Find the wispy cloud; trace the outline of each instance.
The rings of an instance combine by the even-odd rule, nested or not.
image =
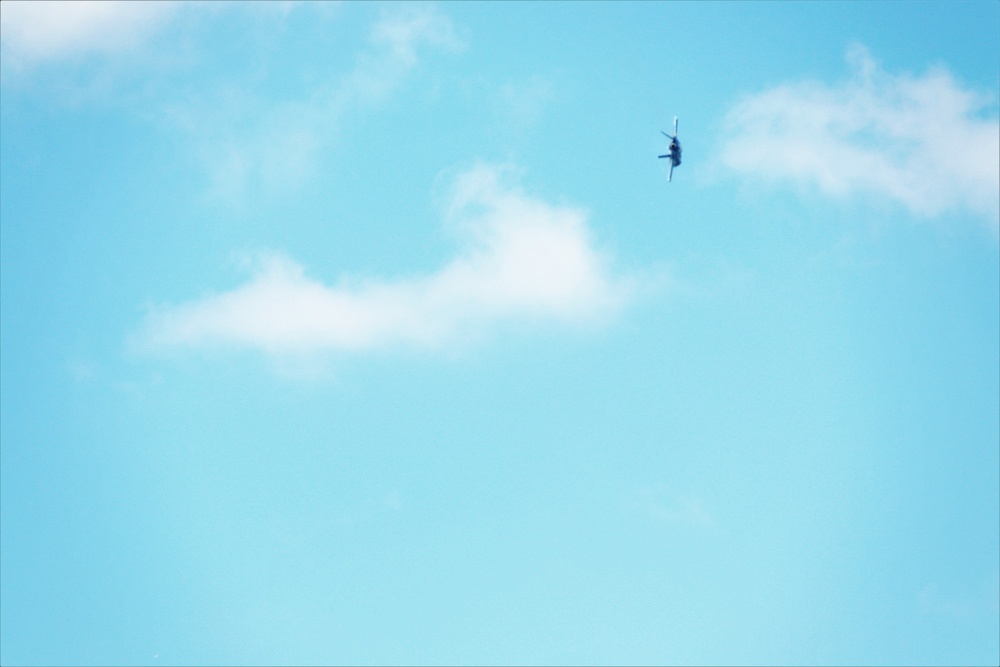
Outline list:
[[[547,78],[537,74],[525,80],[509,81],[501,86],[496,97],[499,114],[508,124],[517,128],[525,128],[536,124],[543,116],[547,107],[552,103],[556,96],[552,82]]]
[[[117,94],[135,114],[179,136],[205,174],[209,198],[228,203],[243,203],[250,192],[283,193],[296,191],[315,175],[349,114],[367,111],[382,103],[396,91],[430,51],[460,51],[465,43],[447,15],[432,5],[402,5],[377,10],[351,66],[345,70],[325,72],[320,63],[306,82],[277,97],[266,87],[265,65],[247,66],[225,79],[192,70],[195,65],[212,62],[213,43],[205,41],[204,25],[242,19],[258,30],[279,33],[290,12],[311,12],[322,21],[336,15],[314,4],[138,2],[26,2],[3,0],[1,41],[4,74],[33,75],[40,64],[66,65],[71,82],[63,88],[78,92],[76,96]],[[98,55],[94,72],[82,73],[70,64]],[[143,86],[117,87],[118,78],[143,81]],[[142,76],[122,74],[136,68],[145,68]],[[264,51],[258,57],[265,62],[269,55]]]
[[[864,193],[892,199],[918,216],[931,217],[958,210],[986,217],[995,227],[1000,209],[1000,125],[995,115],[986,113],[997,100],[962,86],[943,68],[935,68],[920,76],[886,73],[863,46],[854,46],[847,53],[852,75],[845,81],[833,84],[810,81],[785,84],[744,98],[725,117],[726,134],[721,157],[725,166],[741,175],[774,181],[788,181],[817,187],[827,195],[841,197]]]
[[[381,11],[369,31],[367,45],[357,56],[354,66],[345,73],[314,82],[297,97],[292,96],[278,101],[255,95],[252,89],[233,83],[221,90],[204,93],[199,97],[168,106],[168,122],[188,135],[197,147],[196,151],[210,178],[210,194],[219,199],[236,202],[258,187],[273,192],[294,191],[316,173],[323,154],[331,146],[346,115],[383,103],[419,64],[421,55],[428,50],[458,51],[465,46],[448,16],[431,6],[407,6]]]
[[[5,61],[16,67],[25,67],[35,63],[99,53],[110,53],[123,51],[133,48],[168,23],[179,6],[178,2],[158,1],[110,1],[79,0],[72,2],[40,0],[5,0],[0,5],[0,43]]]
[[[371,33],[371,41],[378,46],[387,47],[392,63],[405,68],[413,66],[417,61],[417,48],[424,43],[451,49],[463,48],[464,43],[457,35],[452,23],[446,16],[430,7],[405,6],[401,11],[384,11]]]
[[[961,588],[955,585],[943,587],[935,584],[928,584],[921,588],[917,595],[917,607],[922,615],[951,617],[955,619],[965,619],[977,617],[996,617],[1000,610],[1000,575],[994,571],[986,574],[977,581],[971,578]]]
[[[698,498],[690,495],[669,494],[663,485],[656,485],[652,487],[638,487],[630,490],[623,499],[622,506],[626,512],[655,522],[672,526],[684,526],[693,528],[710,529],[716,526],[715,519]]]
[[[463,245],[458,255],[434,274],[393,281],[343,279],[331,287],[307,276],[303,268],[289,258],[275,254],[260,258],[250,281],[236,289],[196,301],[153,310],[139,337],[144,345],[154,348],[219,346],[252,348],[280,356],[327,350],[364,350],[396,346],[436,347],[457,341],[486,327],[510,321],[594,322],[612,314],[628,300],[633,281],[612,274],[608,256],[596,247],[589,232],[586,213],[578,208],[553,205],[524,193],[512,180],[511,169],[481,164],[457,176],[444,213],[449,227],[459,230]]]

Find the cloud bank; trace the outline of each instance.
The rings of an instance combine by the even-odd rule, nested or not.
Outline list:
[[[863,46],[853,46],[846,56],[853,72],[847,81],[833,85],[815,82],[788,83],[742,99],[726,116],[722,163],[739,174],[774,181],[788,181],[817,187],[825,194],[838,197],[869,193],[893,200],[920,217],[932,217],[953,211],[972,212],[997,225],[1000,206],[1000,124],[995,116],[986,118],[984,113],[995,100],[961,86],[945,69],[933,69],[921,76],[887,74]]]
[[[594,246],[583,210],[567,206],[556,206],[528,195],[511,182],[509,169],[481,164],[457,177],[446,210],[447,225],[459,230],[464,244],[457,256],[433,274],[394,281],[354,281],[346,279],[331,287],[306,276],[304,269],[286,256],[272,255],[261,258],[250,281],[236,289],[179,305],[156,308],[150,313],[139,337],[146,347],[156,349],[177,348],[234,347],[254,349],[275,355],[330,351],[358,351],[399,346],[433,348],[456,342],[485,328],[513,321],[579,323],[599,321],[618,310],[631,294],[631,279],[612,276],[607,255]]]

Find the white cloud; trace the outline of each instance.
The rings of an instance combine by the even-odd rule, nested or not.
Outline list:
[[[447,222],[463,236],[463,249],[435,274],[394,281],[342,281],[331,287],[306,276],[302,267],[280,254],[261,258],[250,281],[234,290],[189,303],[156,309],[149,317],[139,339],[152,348],[230,346],[257,349],[281,356],[328,350],[363,350],[396,346],[437,347],[460,340],[486,326],[515,321],[594,322],[622,307],[631,292],[631,281],[611,275],[608,257],[594,246],[583,210],[553,205],[527,195],[510,181],[510,169],[480,165],[457,177],[446,212]]]
[[[168,22],[178,6],[177,2],[155,1],[111,1],[77,0],[72,2],[40,0],[4,0],[0,5],[0,42],[5,60],[11,61],[21,66],[34,62],[67,58],[94,53],[109,53],[133,48]]]
[[[921,76],[887,74],[863,47],[855,46],[847,52],[853,75],[844,82],[833,85],[816,82],[789,83],[742,99],[725,118],[727,136],[722,148],[723,165],[740,174],[775,181],[789,181],[818,187],[825,194],[837,197],[865,193],[892,199],[918,216],[931,217],[951,211],[964,211],[987,217],[996,226],[1000,202],[1000,124],[995,116],[987,118],[984,113],[995,100],[965,88],[943,69],[933,69]]]

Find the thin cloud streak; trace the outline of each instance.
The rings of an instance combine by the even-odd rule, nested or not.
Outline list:
[[[510,181],[510,169],[480,164],[457,177],[446,212],[449,226],[462,232],[464,246],[459,255],[434,274],[396,281],[343,281],[331,287],[306,276],[304,269],[289,258],[274,254],[261,259],[251,280],[237,289],[192,302],[153,310],[138,339],[150,349],[222,347],[238,347],[256,349],[281,356],[328,350],[357,351],[396,346],[434,348],[458,341],[485,328],[511,321],[581,323],[601,321],[625,305],[634,287],[632,279],[612,276],[608,257],[593,245],[583,210],[565,206],[555,206],[527,195]]]
[[[887,74],[863,46],[853,46],[846,56],[853,72],[847,81],[833,85],[816,82],[789,83],[744,98],[726,115],[721,160],[726,167],[740,175],[772,181],[786,181],[813,186],[831,197],[846,197],[857,194],[872,194],[893,200],[919,217],[934,217],[953,211],[971,212],[997,225],[1000,206],[1000,122],[983,114],[996,100],[965,88],[944,69],[933,69],[921,76]]]

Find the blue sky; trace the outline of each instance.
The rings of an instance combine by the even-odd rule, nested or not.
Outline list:
[[[12,665],[402,664],[997,664],[1000,656],[1000,6],[994,2],[861,3],[23,4],[2,3],[0,450],[0,663]],[[676,115],[685,158],[668,185],[660,154]]]

